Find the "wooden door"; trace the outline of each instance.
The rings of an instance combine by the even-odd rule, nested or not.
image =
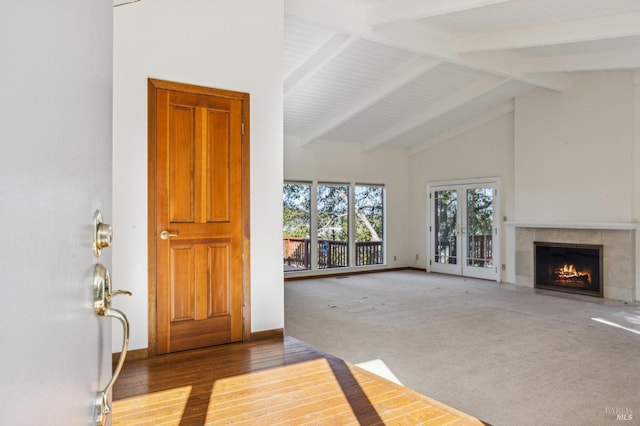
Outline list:
[[[243,143],[249,95],[150,80],[150,133],[153,137],[154,169],[154,224],[150,243],[155,246],[156,312],[157,342],[155,350],[159,354],[239,341],[243,339],[243,292],[248,259],[246,235],[248,208],[244,208],[248,198],[247,159],[248,149]]]

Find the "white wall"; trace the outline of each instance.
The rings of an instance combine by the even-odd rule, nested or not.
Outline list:
[[[410,157],[411,203],[411,221],[410,221],[412,252],[420,257],[415,263],[415,267],[426,268],[428,261],[428,252],[427,248],[429,215],[427,209],[428,200],[427,185],[434,182],[491,177],[501,177],[501,186],[499,194],[501,215],[509,217],[513,210],[513,114],[508,114]],[[506,263],[507,268],[501,279],[511,282],[516,278],[513,266],[513,259],[509,260],[509,253],[513,252],[511,239],[505,237],[509,230],[502,226],[502,256],[501,263]]]
[[[596,72],[572,74],[572,89],[563,93],[537,89],[516,97],[515,105],[515,221],[624,222],[631,222],[634,218],[635,201],[634,77],[632,72]]]
[[[303,147],[294,139],[285,138],[284,161],[284,180],[291,180],[381,184],[386,185],[386,226],[384,239],[386,247],[387,267],[391,268],[409,266],[413,264],[407,242],[410,238],[407,225],[409,218],[409,188],[408,157],[406,148],[380,148],[364,153],[361,144],[329,141],[320,141]],[[297,273],[288,273],[287,276],[297,276],[303,274]],[[345,268],[340,271],[353,269],[357,270],[361,268]],[[335,273],[334,269],[325,273]]]
[[[280,257],[282,208],[281,203],[283,129],[283,94],[282,64],[284,5],[282,0],[255,1],[247,0],[148,0],[115,9],[114,26],[114,233],[113,272],[114,287],[133,290],[133,298],[116,300],[114,304],[128,314],[131,322],[131,350],[148,346],[147,249],[147,81],[148,77],[249,93],[251,108],[251,313],[252,332],[284,327],[283,276]],[[117,332],[114,336],[114,351],[120,350],[117,343],[120,338]]]

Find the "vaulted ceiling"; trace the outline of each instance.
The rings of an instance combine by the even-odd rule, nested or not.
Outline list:
[[[570,81],[566,73],[577,71],[640,69],[640,0],[285,0],[284,73],[285,135],[303,146],[333,140],[360,143],[365,151],[382,146],[403,146],[416,153],[513,111],[514,96],[536,87],[557,91],[568,90]]]

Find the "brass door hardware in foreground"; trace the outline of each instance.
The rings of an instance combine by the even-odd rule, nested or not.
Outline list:
[[[129,323],[127,318],[124,313],[110,306],[113,297],[117,295],[126,295],[131,296],[132,292],[120,290],[112,291],[110,274],[104,265],[99,263],[95,265],[93,280],[94,312],[99,316],[116,318],[122,323],[123,329],[123,337],[122,350],[116,367],[109,382],[104,389],[97,394],[95,405],[95,418],[97,426],[102,426],[106,424],[106,417],[110,413],[111,409],[109,402],[109,394],[114,383],[117,379],[124,363],[128,351],[129,333]]]
[[[94,213],[94,232],[93,247],[94,255],[98,258],[101,254],[101,249],[106,248],[111,246],[112,242],[113,234],[111,225],[103,223],[102,213],[98,210]]]

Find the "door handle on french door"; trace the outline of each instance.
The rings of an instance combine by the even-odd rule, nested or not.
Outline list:
[[[160,237],[161,239],[166,240],[173,237],[177,237],[178,235],[178,233],[176,232],[172,232],[168,230],[163,230],[162,232],[161,230]]]
[[[113,297],[117,295],[133,295],[128,291],[120,290],[112,291],[110,275],[106,267],[99,263],[94,268],[93,292],[94,296],[94,312],[99,316],[116,318],[122,323],[123,329],[123,339],[122,348],[118,362],[110,380],[103,390],[98,392],[95,403],[95,421],[97,426],[102,426],[106,424],[107,415],[110,413],[111,409],[108,396],[112,388],[120,373],[127,355],[129,338],[129,323],[126,315],[122,312],[110,306]]]

